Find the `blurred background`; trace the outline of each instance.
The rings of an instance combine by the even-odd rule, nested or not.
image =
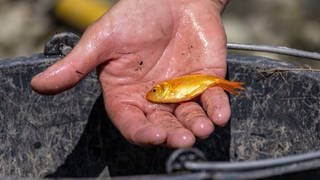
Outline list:
[[[320,0],[249,0],[243,1],[235,0],[231,0],[223,15],[223,19],[229,42],[263,44],[285,46],[300,49],[320,52]],[[77,22],[76,18],[72,17],[72,13],[84,13],[87,11],[95,15],[102,13],[107,9],[111,7],[117,0],[0,0],[0,20],[1,24],[0,33],[0,59],[22,56],[28,56],[33,54],[42,52],[44,44],[53,34],[65,31],[71,31],[81,35],[86,26],[86,22]],[[90,9],[88,4],[101,7],[102,8]],[[86,17],[84,21],[90,21],[90,17]],[[72,8],[72,12],[70,10],[70,3],[73,4]],[[314,60],[313,64],[320,64]]]

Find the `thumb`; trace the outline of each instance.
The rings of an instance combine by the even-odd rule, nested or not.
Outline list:
[[[103,33],[106,32],[111,32],[109,26],[104,23],[97,21],[88,28],[78,43],[70,53],[65,57],[51,66],[43,72],[37,75],[32,79],[31,84],[32,88],[36,91],[43,94],[56,94],[63,91],[68,89],[74,86],[97,66],[105,60],[109,59],[108,56],[112,48],[110,47],[113,43],[110,42],[111,37],[111,33]]]

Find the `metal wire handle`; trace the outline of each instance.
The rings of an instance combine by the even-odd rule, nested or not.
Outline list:
[[[316,52],[307,51],[290,48],[282,46],[278,46],[262,45],[251,44],[235,43],[227,43],[227,47],[228,49],[241,50],[256,51],[263,52],[267,52],[281,54],[292,56],[307,58],[311,59],[320,60],[320,53]]]
[[[281,166],[291,164],[307,161],[316,159],[320,159],[320,151],[315,151],[317,152],[311,152],[303,154],[287,156],[273,159],[272,158],[268,159],[252,161],[234,162],[230,163],[230,162],[197,162],[185,162],[185,168],[191,170],[197,170],[224,171],[236,171],[247,170],[260,169],[277,166]]]
[[[167,161],[166,166],[167,173],[181,172],[206,172],[207,179],[251,179],[264,178],[279,175],[283,175],[291,173],[305,171],[320,168],[320,151],[311,152],[303,154],[295,155],[291,155],[283,157],[252,161],[232,162],[206,161],[203,153],[199,150],[195,148],[189,149],[179,149],[173,152],[170,156]],[[201,157],[197,158],[194,157]]]

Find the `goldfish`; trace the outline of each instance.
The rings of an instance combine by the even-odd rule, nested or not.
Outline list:
[[[198,74],[192,74],[190,75],[186,75],[174,78],[160,83],[156,85],[149,90],[146,95],[146,99],[151,102],[158,103],[178,103],[188,101],[200,95],[207,89],[211,87],[217,86],[221,87],[226,91],[234,95],[238,95],[236,89],[245,90],[243,86],[244,82],[229,81],[214,75]]]

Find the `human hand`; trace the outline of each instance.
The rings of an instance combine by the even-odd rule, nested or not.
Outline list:
[[[135,144],[150,145],[165,144],[170,147],[189,147],[195,143],[195,137],[204,138],[208,137],[214,130],[214,125],[224,125],[230,117],[230,107],[227,95],[221,88],[216,87],[206,90],[198,100],[177,104],[154,104],[145,99],[146,92],[156,83],[177,76],[193,73],[199,73],[212,74],[224,77],[226,72],[226,41],[224,29],[219,15],[226,3],[221,0],[159,0],[155,1],[145,0],[121,0],[111,10],[88,28],[76,46],[67,56],[50,67],[42,73],[33,78],[31,84],[34,90],[44,94],[56,94],[74,86],[91,71],[97,67],[98,74],[104,98],[105,108],[114,124],[127,139]]]

